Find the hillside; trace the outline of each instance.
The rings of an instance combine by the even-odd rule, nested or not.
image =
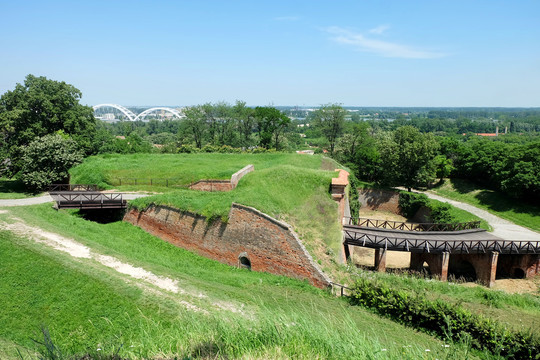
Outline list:
[[[64,355],[89,353],[93,355],[119,353],[121,357],[139,358],[170,358],[174,356],[200,358],[380,358],[401,359],[436,358],[461,359],[471,355],[465,347],[454,345],[447,347],[440,341],[382,318],[301,282],[282,277],[236,269],[198,256],[168,244],[126,223],[99,224],[85,220],[70,212],[54,210],[48,205],[11,208],[0,213],[0,253],[9,254],[0,264],[0,295],[5,311],[0,313],[0,344],[4,344],[2,358],[18,358],[16,348],[26,357],[39,348],[31,339],[40,340],[40,325],[47,328],[54,343]],[[67,243],[87,250],[89,256],[75,257],[60,245]],[[153,274],[138,279],[126,271],[127,264]],[[155,279],[170,280],[173,287],[159,286],[151,281]],[[100,261],[105,260],[118,266],[104,266]]]

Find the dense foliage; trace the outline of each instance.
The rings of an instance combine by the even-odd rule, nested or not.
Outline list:
[[[18,178],[25,184],[27,188],[33,191],[45,190],[48,185],[55,183],[69,183],[69,175],[68,170],[72,167],[82,162],[83,158],[83,154],[78,148],[74,140],[59,134],[50,134],[35,139],[29,145],[22,149],[22,166],[21,170],[18,174]]]
[[[531,332],[508,330],[498,323],[470,312],[457,305],[450,304],[441,300],[429,300],[426,296],[392,288],[385,284],[360,278],[353,287],[350,302],[355,305],[361,305],[372,309],[399,322],[434,333],[444,339],[452,341],[470,341],[473,347],[490,351],[497,355],[501,355],[509,359],[537,359],[540,352],[540,338]]]
[[[0,161],[2,161],[2,169],[5,174],[14,175],[23,167],[22,150],[36,138],[60,131],[74,139],[78,146],[87,154],[94,152],[95,148],[94,138],[95,128],[95,121],[92,108],[78,104],[83,94],[72,85],[47,79],[47,78],[28,75],[23,84],[17,84],[14,90],[5,92],[0,98],[0,134],[2,141],[0,152]]]

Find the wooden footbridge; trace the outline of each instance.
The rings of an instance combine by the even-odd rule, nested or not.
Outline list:
[[[349,246],[361,246],[375,249],[375,268],[379,271],[385,271],[386,265],[386,250],[411,252],[411,268],[419,270],[426,261],[432,272],[440,276],[442,280],[446,280],[449,267],[459,267],[461,263],[467,262],[474,267],[478,280],[490,286],[494,283],[497,270],[502,273],[517,274],[522,272],[524,277],[535,274],[540,272],[540,239],[536,241],[504,240],[479,228],[479,222],[455,224],[435,224],[398,222],[368,219],[354,219],[346,218],[343,226],[344,240],[344,250],[346,258],[350,257]]]
[[[125,209],[127,206],[127,201],[123,197],[123,193],[105,193],[98,190],[97,185],[85,185],[63,184],[52,184],[49,189],[49,194],[56,203],[56,209],[82,209],[86,210],[107,209]]]

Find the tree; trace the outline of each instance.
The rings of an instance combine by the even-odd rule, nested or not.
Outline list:
[[[0,98],[0,136],[3,141],[0,156],[4,156],[2,161],[9,159],[8,175],[13,175],[23,167],[21,160],[22,149],[36,138],[60,131],[70,136],[86,154],[94,152],[93,137],[96,124],[91,107],[80,105],[79,101],[82,96],[81,92],[72,85],[47,79],[47,78],[28,75],[25,80],[24,84],[17,84],[14,90],[4,93]]]
[[[409,191],[414,187],[427,182],[430,178],[434,178],[434,167],[432,161],[439,146],[437,142],[432,134],[423,134],[417,129],[411,126],[404,126],[399,128],[392,133],[386,133],[379,139],[378,146],[381,157],[381,176],[384,183],[395,186],[400,185],[407,187]]]
[[[205,111],[203,110],[202,106],[195,106],[191,107],[187,107],[184,111],[185,118],[184,122],[191,133],[195,142],[197,148],[202,148],[202,144],[204,136],[208,129],[206,121]]]
[[[451,159],[446,158],[446,156],[442,155],[437,155],[434,159],[434,163],[436,171],[436,175],[439,179],[439,183],[442,183],[444,178],[449,176],[450,174],[454,169],[453,164]]]
[[[246,106],[246,102],[237,100],[233,108],[233,112],[238,122],[239,129],[242,135],[242,145],[247,147],[247,146],[251,145],[251,141],[250,141],[253,131],[255,121],[254,114],[254,110]]]
[[[255,107],[255,119],[256,117],[259,133],[259,137],[260,145],[266,149],[270,148],[273,137],[276,150],[279,150],[279,140],[283,130],[291,123],[290,118],[279,110],[273,107]]]
[[[338,137],[342,134],[345,121],[345,116],[347,112],[343,107],[338,104],[328,104],[320,107],[315,113],[314,126],[318,127],[329,142],[330,148],[330,153],[333,154]]]
[[[83,155],[74,141],[62,133],[56,133],[37,138],[28,144],[22,151],[22,167],[17,176],[25,185],[29,189],[35,191],[43,190],[49,185],[53,183],[69,183],[69,175],[68,170],[73,166],[81,163],[83,159]]]

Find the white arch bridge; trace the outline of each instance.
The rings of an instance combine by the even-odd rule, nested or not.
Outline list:
[[[121,105],[113,104],[100,104],[92,107],[95,112],[98,109],[107,107],[112,108],[119,110],[122,114],[126,116],[129,121],[143,121],[146,117],[148,115],[154,112],[159,111],[164,111],[172,114],[176,118],[181,119],[185,116],[181,112],[175,109],[166,107],[153,107],[146,110],[137,115],[130,110]]]

